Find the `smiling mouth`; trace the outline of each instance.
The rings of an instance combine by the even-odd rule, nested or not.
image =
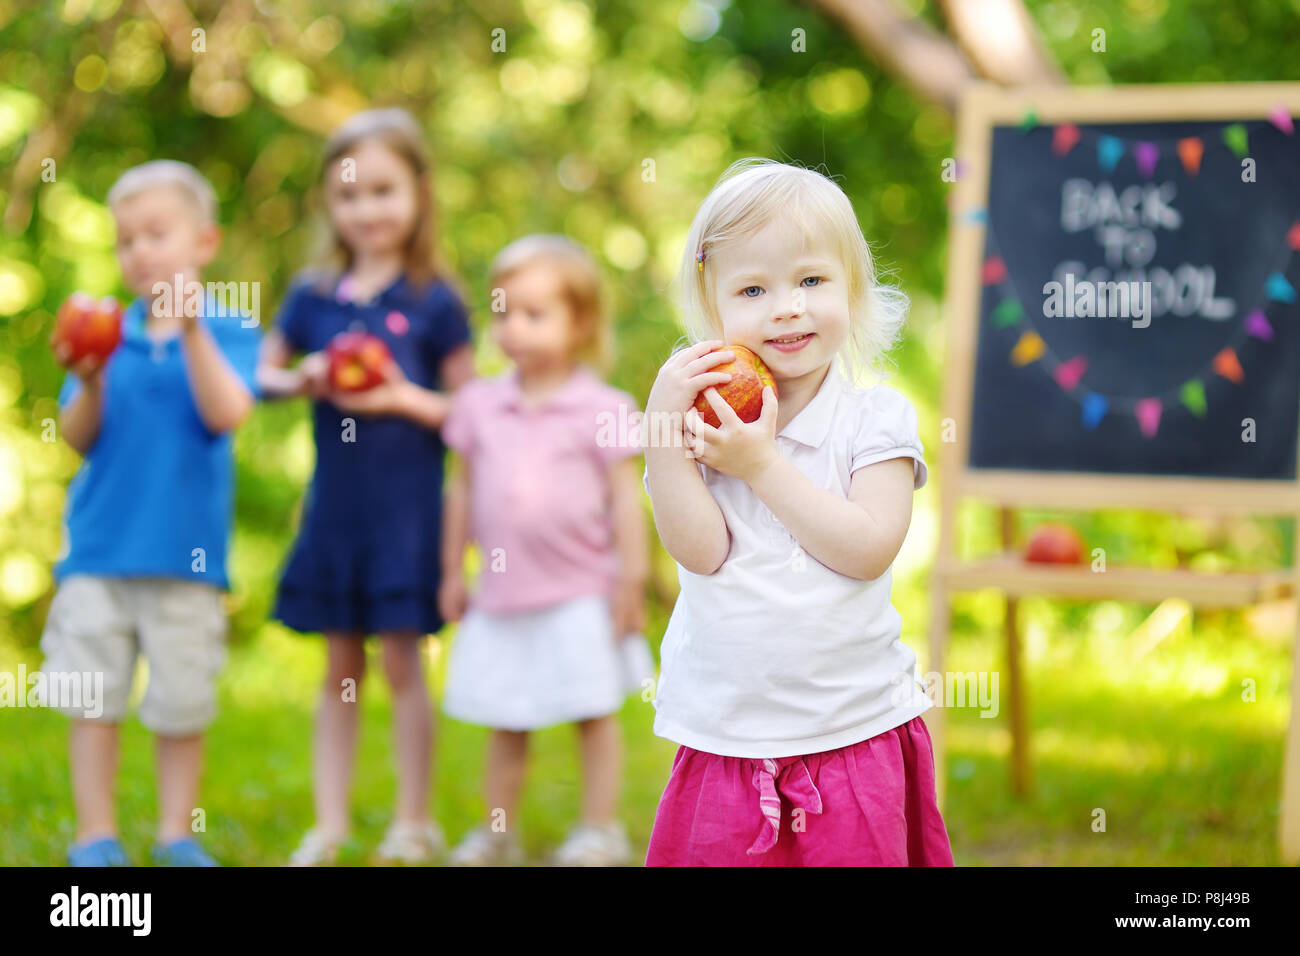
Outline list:
[[[802,340],[814,334],[810,332],[797,335],[790,335],[766,340],[767,343],[773,343],[788,344]]]

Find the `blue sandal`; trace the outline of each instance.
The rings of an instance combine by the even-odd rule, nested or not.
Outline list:
[[[129,861],[119,840],[115,837],[104,837],[81,844],[75,844],[68,849],[67,856],[68,865],[74,867],[93,867],[130,866]]]
[[[162,866],[195,867],[214,867],[219,865],[193,838],[180,838],[165,844],[155,844],[152,851],[152,856],[155,864]]]

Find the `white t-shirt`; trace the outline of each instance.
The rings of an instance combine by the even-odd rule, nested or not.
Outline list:
[[[911,720],[933,706],[919,681],[914,653],[901,641],[901,618],[890,600],[892,567],[874,581],[860,581],[832,570],[801,549],[787,529],[744,482],[696,462],[731,531],[729,556],[712,575],[699,575],[677,565],[681,589],[661,646],[662,668],[656,699],[655,734],[701,751],[744,758],[782,757],[826,751],[862,741]],[[813,400],[775,437],[778,451],[819,486],[847,498],[853,470],[904,455],[914,459],[914,491],[929,478],[912,404],[887,385],[858,389],[844,378],[836,361]]]

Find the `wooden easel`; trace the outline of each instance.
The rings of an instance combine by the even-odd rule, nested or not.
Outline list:
[[[1097,574],[1088,566],[1028,564],[1013,550],[1016,507],[1071,510],[1127,508],[1175,512],[1193,510],[1238,516],[1284,516],[1296,519],[1296,554],[1300,556],[1300,482],[1209,479],[970,469],[968,461],[985,226],[965,215],[984,206],[988,191],[992,125],[1018,125],[1030,109],[1041,124],[1215,119],[1227,116],[1264,119],[1278,103],[1300,114],[1300,85],[1251,83],[1232,88],[1219,85],[1172,87],[1004,89],[978,83],[963,100],[958,119],[957,144],[967,168],[954,187],[948,265],[947,313],[952,321],[940,418],[956,421],[955,441],[941,443],[940,530],[933,575],[928,670],[943,673],[953,593],[996,587],[1006,595],[1008,714],[1013,740],[1011,768],[1014,793],[1025,794],[1031,787],[1022,665],[1016,619],[1017,597],[1030,594],[1086,599],[1109,598],[1154,604],[1174,596],[1200,607],[1241,606],[1300,594],[1300,557],[1294,567],[1260,572],[1202,573],[1184,569],[1115,568]],[[1281,862],[1300,863],[1300,725],[1296,695],[1300,687],[1300,617],[1298,613],[1293,657],[1291,713],[1286,737],[1279,832]],[[1000,505],[1003,553],[991,558],[963,562],[955,528],[959,504],[968,497]],[[925,715],[934,743],[937,788],[941,807],[945,799],[946,712],[938,705]]]

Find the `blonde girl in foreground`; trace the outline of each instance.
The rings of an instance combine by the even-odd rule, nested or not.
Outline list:
[[[654,731],[680,744],[659,805],[646,859],[646,865],[952,865],[949,841],[936,802],[931,740],[920,715],[932,705],[915,676],[915,656],[900,639],[901,618],[890,602],[891,568],[910,524],[913,492],[928,479],[914,408],[889,386],[858,387],[855,379],[881,359],[896,337],[906,300],[877,283],[870,253],[845,193],[820,173],[764,159],[737,162],[706,198],[692,224],[680,274],[685,322],[692,344],[664,362],[647,401],[646,422],[678,423],[671,441],[662,441],[663,428],[647,427],[645,482],[662,542],[678,563],[681,590],[663,641]],[[715,390],[729,375],[709,370],[734,356],[722,343],[748,346],[769,366],[781,398],[765,387],[762,416],[746,425]],[[702,390],[719,417],[720,428],[705,423],[691,405]]]

